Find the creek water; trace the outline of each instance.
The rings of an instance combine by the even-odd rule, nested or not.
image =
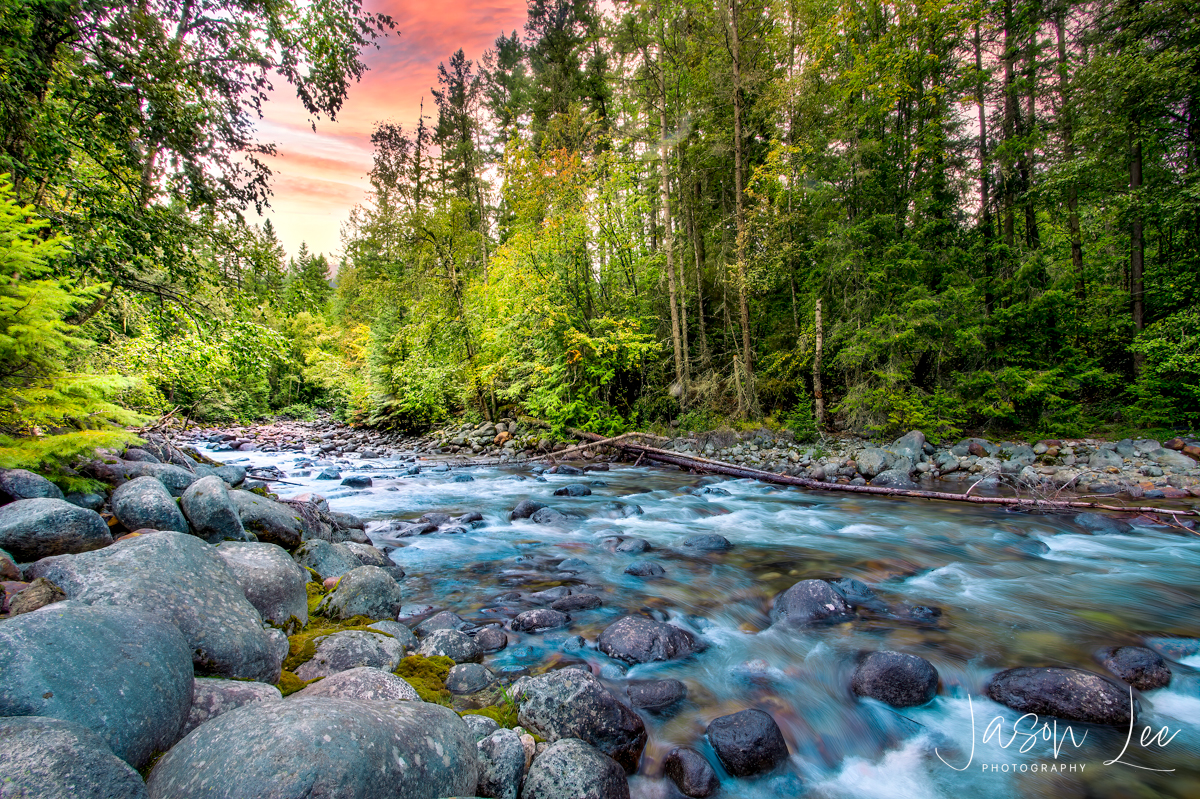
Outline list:
[[[772,797],[1200,797],[1200,653],[1177,654],[1170,686],[1138,695],[1142,714],[1133,730],[1025,718],[985,697],[984,688],[995,671],[1016,666],[1066,665],[1101,671],[1093,656],[1100,647],[1142,643],[1146,636],[1200,638],[1200,537],[1185,531],[1136,524],[1101,536],[1071,515],[1044,515],[929,502],[783,489],[748,480],[718,480],[672,471],[618,466],[584,476],[546,475],[544,483],[523,467],[475,467],[403,477],[393,461],[342,472],[372,476],[373,488],[356,491],[300,474],[296,455],[212,453],[230,462],[279,466],[296,485],[275,488],[282,498],[316,490],[334,508],[370,522],[416,518],[427,512],[482,512],[484,523],[463,533],[404,538],[390,556],[409,574],[402,584],[406,605],[451,610],[475,622],[504,620],[515,611],[496,608],[496,596],[564,585],[603,597],[602,608],[573,613],[570,628],[541,634],[508,633],[509,647],[484,659],[485,665],[510,678],[572,663],[586,663],[620,696],[627,679],[678,678],[688,686],[688,699],[664,715],[643,714],[650,739],[631,787],[634,798],[678,796],[660,775],[662,758],[676,745],[692,745],[705,752],[723,780],[723,797]],[[771,775],[743,781],[724,774],[703,735],[709,720],[748,707],[764,709],[778,721],[791,751],[790,763]],[[770,598],[801,579],[851,577],[872,586],[883,605],[848,623],[799,631],[770,628]],[[940,672],[939,695],[927,706],[900,710],[853,695],[848,687],[858,654],[880,648],[912,653],[930,660]],[[681,661],[626,667],[595,649],[598,632],[624,614],[642,612],[688,629],[705,639],[708,650]],[[509,510],[526,497],[586,517],[559,528],[508,520]],[[727,552],[690,553],[680,540],[695,533],[719,533],[735,545]],[[636,559],[654,560],[667,572],[655,580],[623,573]],[[653,550],[636,556],[613,551],[619,537],[643,537]],[[591,496],[552,497],[554,489],[573,483],[588,484]],[[565,558],[582,558],[589,568],[572,576],[555,568]],[[637,504],[644,513],[623,518],[604,503]],[[684,492],[697,485],[716,485],[728,495]],[[588,640],[583,650],[568,651],[576,634]]]

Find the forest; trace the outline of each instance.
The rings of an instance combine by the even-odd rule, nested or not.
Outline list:
[[[378,123],[368,191],[343,228],[339,253],[286,252],[260,213],[271,200],[270,144],[254,128],[272,92],[295,92],[316,127],[335,117],[366,68],[365,53],[399,31],[392,19],[353,0],[8,0],[0,4],[0,447],[2,467],[59,461],[120,436],[117,425],[170,412],[199,422],[311,416],[321,408],[353,423],[417,432],[459,416],[478,421],[517,413],[595,432],[767,423],[805,435],[844,430],[882,438],[917,427],[936,440],[975,431],[1004,435],[1079,436],[1106,429],[1194,429],[1200,421],[1200,6],[1192,0],[932,0],[741,0],[597,3],[592,0],[529,0],[525,29],[501,33],[481,59],[448,52],[417,124]]]

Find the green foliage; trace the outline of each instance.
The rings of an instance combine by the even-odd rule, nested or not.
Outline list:
[[[1138,423],[1146,426],[1182,421],[1194,429],[1200,425],[1200,311],[1189,309],[1174,314],[1153,324],[1134,341],[1133,350],[1145,356],[1144,372],[1134,389],[1136,400],[1133,406],[1134,417]]]
[[[410,655],[402,660],[394,673],[402,678],[411,685],[423,701],[439,704],[449,707],[451,703],[451,693],[446,689],[445,682],[451,668],[455,665],[452,659],[441,656],[427,657],[420,655]]]

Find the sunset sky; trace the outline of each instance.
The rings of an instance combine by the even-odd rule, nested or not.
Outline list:
[[[340,250],[339,231],[351,208],[365,199],[371,160],[370,132],[377,121],[388,120],[415,126],[420,100],[424,98],[426,116],[437,117],[430,89],[437,86],[437,66],[460,47],[475,64],[499,35],[524,30],[526,0],[466,0],[456,3],[404,0],[366,0],[366,10],[387,12],[396,20],[396,30],[379,43],[381,48],[364,53],[369,69],[360,83],[351,86],[349,97],[336,122],[320,121],[314,134],[305,111],[292,93],[279,86],[258,127],[261,140],[276,143],[280,155],[271,162],[274,172],[272,208],[267,213],[289,255],[294,255],[303,240],[312,251],[334,254]]]

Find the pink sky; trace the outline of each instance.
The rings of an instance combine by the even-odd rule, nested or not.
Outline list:
[[[312,251],[332,254],[340,251],[339,231],[351,208],[365,199],[371,160],[370,134],[376,121],[391,120],[409,127],[415,125],[420,101],[424,98],[426,116],[437,117],[430,89],[437,86],[437,67],[460,47],[476,65],[499,35],[524,30],[526,0],[467,0],[457,3],[404,0],[366,0],[366,10],[389,13],[397,23],[395,31],[364,55],[370,69],[359,84],[354,84],[336,122],[319,121],[314,134],[307,115],[293,94],[281,86],[265,110],[265,119],[258,124],[260,139],[277,144],[279,155],[270,162],[274,171],[272,207],[267,213],[290,256],[304,240]]]

